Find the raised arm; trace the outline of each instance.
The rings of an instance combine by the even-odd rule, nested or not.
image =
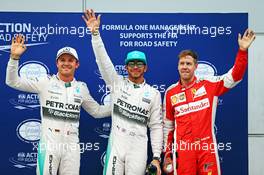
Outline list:
[[[99,70],[103,78],[107,85],[113,87],[114,83],[115,80],[119,78],[119,76],[116,71],[112,62],[106,51],[104,44],[101,38],[99,33],[100,21],[100,16],[99,14],[97,18],[93,10],[92,9],[90,10],[86,10],[86,11],[82,17],[84,20],[87,26],[91,32],[92,34],[92,45],[93,49],[96,59],[97,64],[99,68]]]
[[[247,29],[244,33],[242,37],[240,33],[239,32],[238,39],[239,49],[240,51],[238,52],[234,66],[232,69],[232,76],[235,82],[236,82],[242,79],[246,70],[247,66],[248,58],[247,51],[250,46],[254,40],[256,36],[255,35],[253,31],[249,29]]]
[[[31,80],[19,77],[18,72],[19,58],[20,60],[21,55],[25,52],[26,48],[26,45],[24,44],[25,40],[24,36],[23,36],[19,34],[20,35],[18,35],[12,39],[11,49],[11,53],[9,61],[7,66],[6,73],[6,84],[11,87],[18,90],[35,93],[38,93],[41,86],[39,84],[39,80],[37,79]]]
[[[227,73],[221,76],[210,77],[206,78],[209,81],[213,84],[215,84],[215,91],[217,96],[221,95],[237,85],[243,78],[244,74],[245,74],[248,62],[248,55],[247,51],[250,46],[256,37],[253,31],[249,29],[247,29],[244,33],[242,37],[240,33],[238,36],[238,41],[239,49],[237,53],[234,65]]]

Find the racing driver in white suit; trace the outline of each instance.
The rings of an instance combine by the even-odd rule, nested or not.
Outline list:
[[[147,143],[148,139],[147,134],[147,127],[150,127],[150,133],[153,156],[152,164],[157,167],[157,174],[161,175],[160,164],[160,156],[162,148],[163,136],[160,92],[146,83],[143,76],[147,69],[147,63],[145,53],[138,51],[132,51],[128,53],[125,62],[128,73],[128,78],[118,75],[106,51],[103,43],[98,31],[100,24],[100,15],[96,18],[95,13],[91,10],[87,10],[84,15],[83,18],[92,35],[92,44],[98,66],[101,74],[108,87],[110,87],[111,95],[112,119],[112,124],[111,133],[109,138],[104,169],[104,175],[144,175],[145,173],[147,158]]]
[[[79,135],[78,131],[81,106],[91,115],[97,118],[110,116],[110,108],[106,106],[101,106],[92,98],[86,85],[86,83],[75,80],[74,75],[75,71],[79,66],[79,59],[76,50],[70,47],[65,47],[59,50],[57,54],[56,64],[58,69],[57,75],[49,76],[42,78],[28,79],[18,76],[18,68],[20,56],[26,51],[26,45],[24,44],[25,38],[21,35],[17,35],[12,41],[10,58],[7,66],[6,81],[7,85],[18,90],[34,93],[38,93],[41,109],[41,117],[42,121],[41,128],[41,135],[40,142],[38,146],[37,175],[58,175],[78,175],[80,167],[80,154]]]

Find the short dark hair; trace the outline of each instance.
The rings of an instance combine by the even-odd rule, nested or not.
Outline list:
[[[198,59],[198,56],[196,52],[192,50],[188,49],[189,50],[183,50],[179,53],[178,57],[179,59],[186,56],[190,56],[194,58],[194,62],[197,63]]]

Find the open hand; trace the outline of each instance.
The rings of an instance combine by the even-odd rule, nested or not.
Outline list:
[[[25,37],[21,34],[19,34],[12,38],[11,51],[11,58],[15,59],[19,59],[21,55],[25,52],[26,48],[26,45],[24,44],[25,40]]]
[[[155,167],[156,165],[157,171],[157,175],[161,175],[161,173],[160,162],[157,160],[152,160],[151,165],[152,163]]]
[[[96,35],[97,33],[98,35],[100,23],[100,19],[101,15],[98,15],[97,18],[93,10],[93,9],[89,9],[85,11],[83,16],[82,17],[85,22],[91,33]]]
[[[163,171],[167,174],[171,173],[173,170],[174,169],[168,169],[169,164],[171,167],[173,164],[173,162],[170,156],[165,156],[165,158],[163,164]],[[171,168],[173,168],[172,166]]]
[[[240,33],[239,32],[238,38],[238,42],[240,50],[246,51],[250,46],[256,37],[253,31],[249,29],[247,29],[244,33],[242,38]]]

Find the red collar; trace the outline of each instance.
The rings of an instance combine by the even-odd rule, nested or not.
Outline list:
[[[180,84],[182,91],[184,89],[188,89],[192,87],[197,81],[197,79],[195,75],[194,78],[191,82],[186,85],[182,85],[181,80],[179,80],[179,84]]]

